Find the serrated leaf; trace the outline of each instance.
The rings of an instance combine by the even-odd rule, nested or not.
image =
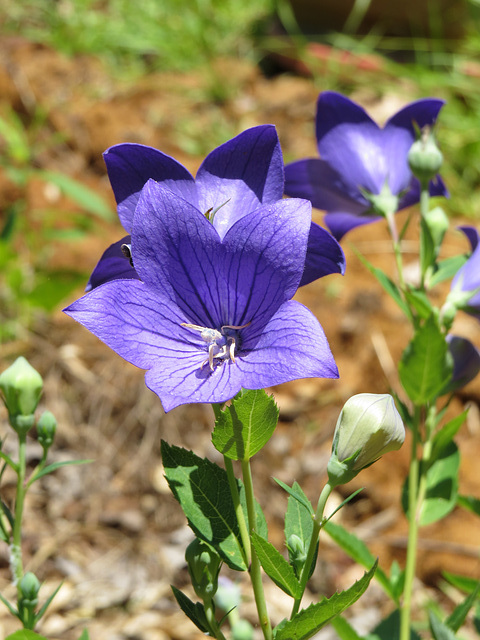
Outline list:
[[[452,376],[453,364],[445,338],[442,333],[434,316],[432,314],[416,332],[412,340],[403,353],[399,366],[399,373],[401,382],[410,399],[417,405],[424,405],[435,399]]]
[[[208,634],[209,630],[209,627],[203,604],[197,602],[195,603],[188,598],[184,593],[172,585],[171,586],[174,596],[178,604],[187,617],[204,633]]]
[[[358,581],[350,588],[340,593],[336,593],[329,599],[326,598],[317,604],[313,604],[297,613],[291,620],[283,620],[274,630],[274,640],[307,640],[312,637],[323,627],[358,600],[367,588],[374,574],[377,567],[377,561],[372,568]]]
[[[457,498],[457,504],[462,507],[466,509],[479,516],[480,516],[480,499],[476,498],[472,496],[465,496],[459,495]]]
[[[300,598],[302,594],[302,590],[299,582],[296,577],[292,567],[272,544],[260,536],[255,532],[253,532],[251,538],[253,546],[257,554],[259,560],[265,572],[277,586],[294,599]]]
[[[215,426],[212,436],[212,441],[216,449],[228,458],[235,460],[248,460],[259,451],[268,441],[273,433],[278,422],[279,411],[273,398],[262,389],[258,390],[242,390],[224,410],[217,412]]]
[[[363,256],[356,251],[358,257],[371,273],[375,276],[379,283],[385,291],[398,305],[406,316],[410,315],[409,309],[402,296],[400,291],[396,285],[382,270],[375,267]]]
[[[430,630],[434,639],[435,640],[456,640],[456,637],[453,631],[450,629],[443,623],[440,620],[431,610],[429,613],[429,618]]]
[[[431,457],[433,459],[439,458],[444,450],[453,439],[466,419],[469,410],[467,409],[447,423],[435,436],[433,440],[433,445]]]
[[[302,491],[298,491],[290,487],[285,483],[277,478],[273,478],[275,482],[285,490],[288,494],[294,498],[299,502],[313,515],[315,513],[313,508],[311,504]]]
[[[433,287],[447,279],[453,278],[460,268],[464,265],[468,258],[468,255],[459,255],[444,260],[438,263],[436,271],[429,280],[428,287]]]
[[[467,616],[473,605],[474,605],[480,591],[480,582],[478,582],[476,588],[467,596],[463,602],[456,606],[451,615],[446,619],[445,624],[456,633],[463,624]]]
[[[206,459],[200,458],[192,452],[182,448],[169,445],[163,440],[161,448],[166,478],[173,494],[180,504],[187,518],[189,525],[197,536],[212,545],[231,569],[243,571],[247,569],[242,552],[242,547],[232,498],[229,490],[226,472],[217,465]]]
[[[419,513],[419,523],[421,527],[431,524],[443,518],[454,508],[457,501],[458,487],[458,472],[460,464],[460,455],[457,447],[454,442],[450,442],[438,458],[433,460],[426,473],[427,488],[425,498]],[[404,485],[402,495],[402,504],[404,511],[408,516],[408,477]]]
[[[375,558],[371,553],[365,543],[352,533],[348,532],[345,528],[338,524],[327,521],[323,528],[339,547],[343,549],[348,555],[352,559],[366,568],[370,567],[375,562]],[[395,600],[393,589],[389,579],[383,570],[377,566],[376,575],[376,579],[388,595]]]
[[[46,637],[29,630],[24,629],[15,632],[9,635],[5,640],[48,640]]]

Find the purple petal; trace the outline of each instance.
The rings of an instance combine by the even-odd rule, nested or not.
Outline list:
[[[338,212],[332,212],[325,215],[324,221],[332,234],[339,242],[345,234],[356,227],[375,222],[382,219],[381,217],[368,215],[363,215],[361,216],[348,213]]]
[[[249,389],[256,389],[279,384],[294,379],[311,377],[338,378],[338,370],[322,328],[311,312],[301,304],[295,301],[287,301],[278,310],[259,336],[249,327],[243,331],[244,338],[242,346],[245,356],[240,352],[237,360],[238,368],[242,373],[242,387]]]
[[[149,179],[153,179],[161,183],[190,202],[195,206],[197,205],[197,197],[194,179],[184,167],[173,158],[152,147],[131,143],[126,143],[113,146],[103,152],[108,174],[118,206],[118,213],[120,220],[126,231],[131,232],[134,214],[140,191]]]
[[[451,335],[447,335],[447,339],[449,350],[453,358],[454,367],[451,381],[446,389],[443,393],[451,392],[464,386],[474,379],[480,370],[480,353],[476,347],[466,338]]]
[[[318,147],[321,158],[354,187],[361,187],[374,194],[378,194],[382,187],[388,174],[388,166],[382,143],[384,133],[370,117],[363,108],[344,96],[334,92],[327,91],[321,93],[317,102],[316,131]]]
[[[445,103],[438,99],[422,99],[409,104],[388,120],[383,131],[383,146],[389,169],[388,176],[391,193],[398,194],[408,186],[411,179],[411,172],[409,168],[407,158],[408,152],[416,137],[416,133],[413,122],[417,124],[420,129],[427,125],[433,126],[440,110]]]
[[[458,288],[462,291],[469,292],[473,292],[480,288],[480,244],[476,244],[475,248],[468,260],[459,270],[453,278],[451,285],[452,290]],[[469,300],[467,306],[464,310],[473,315],[480,318],[480,292],[476,292]],[[467,227],[468,231],[464,231],[472,245],[479,241],[476,237],[472,227]]]
[[[459,226],[456,228],[464,233],[470,243],[472,252],[476,249],[480,239],[480,235],[478,231],[475,227],[466,225],[464,226]]]
[[[123,253],[121,247],[125,244],[130,244],[131,240],[130,236],[126,236],[105,250],[92,273],[85,289],[87,292],[111,280],[120,279],[139,279],[138,274],[132,266],[129,259]]]
[[[333,169],[326,161],[314,158],[297,161],[285,166],[285,194],[289,196],[305,198],[311,201],[314,207],[327,211],[335,210],[346,211],[359,215],[370,206],[368,202],[360,192],[357,185],[344,180],[340,174]]]
[[[265,205],[238,221],[228,232],[223,243],[213,226],[202,214],[188,203],[151,180],[143,190],[137,207],[132,236],[132,253],[135,266],[142,281],[169,297],[187,315],[190,323],[213,328],[225,325],[242,325],[255,319],[256,323],[265,323],[281,304],[295,293],[303,271],[310,221],[310,202],[295,200],[281,200],[272,205]]]
[[[275,127],[271,125],[264,125],[249,129],[214,150],[206,157],[197,174],[196,180],[199,197],[199,208],[202,213],[220,207],[214,218],[214,225],[222,238],[234,222],[262,204],[272,203],[282,198],[284,181],[283,172],[283,159]]]
[[[419,202],[421,189],[419,180],[412,176],[409,189],[400,199],[398,210],[401,210],[416,204]],[[449,197],[449,193],[441,177],[438,174],[429,184],[429,194],[433,197],[439,196],[444,197]]]
[[[336,239],[324,229],[315,223],[312,223],[310,229],[308,240],[305,268],[301,279],[300,286],[305,285],[319,278],[332,273],[339,273],[344,275],[346,265],[344,253]]]

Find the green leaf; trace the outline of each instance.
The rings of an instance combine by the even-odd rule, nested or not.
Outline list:
[[[444,571],[442,574],[449,583],[460,590],[466,593],[471,593],[476,589],[478,584],[478,580],[464,576],[459,575]]]
[[[324,525],[323,530],[327,532],[337,545],[341,548],[356,562],[367,568],[371,566],[375,561],[375,557],[371,553],[365,543],[352,533],[348,532],[345,528],[338,524],[329,522]],[[376,573],[376,579],[385,591],[392,599],[396,600],[390,581],[384,571],[378,566]]]
[[[464,265],[468,258],[468,255],[459,255],[444,260],[438,263],[436,271],[430,279],[428,284],[429,288],[433,287],[447,279],[453,278],[460,268]]]
[[[392,563],[390,570],[390,583],[394,599],[397,602],[399,602],[400,598],[403,593],[405,580],[405,570],[400,569],[398,562],[395,559]]]
[[[274,640],[307,640],[313,636],[323,627],[330,622],[338,615],[344,611],[360,598],[367,588],[375,572],[377,565],[376,561],[372,568],[358,581],[350,588],[340,593],[336,593],[329,599],[326,598],[317,604],[313,604],[297,613],[291,620],[283,620],[274,630]]]
[[[476,498],[472,496],[465,496],[459,495],[457,498],[457,504],[462,507],[466,509],[479,516],[480,516],[480,499]]]
[[[5,640],[49,640],[44,636],[40,635],[30,630],[23,629],[13,633],[8,636]]]
[[[429,268],[434,264],[435,258],[435,243],[430,229],[424,217],[420,216],[422,233],[420,235],[420,251],[421,273],[425,274]]]
[[[166,479],[173,494],[180,504],[187,518],[189,525],[197,536],[212,545],[231,569],[243,571],[247,569],[244,557],[232,498],[229,490],[226,472],[217,465],[206,459],[199,458],[192,452],[182,448],[169,445],[163,440],[161,448]]]
[[[328,517],[325,521],[326,522],[330,521],[341,508],[342,508],[347,504],[354,498],[362,491],[363,491],[363,486],[355,491],[342,501]]]
[[[457,501],[458,487],[458,472],[460,464],[460,455],[457,447],[454,442],[450,442],[443,450],[440,456],[431,463],[426,473],[427,490],[424,501],[420,510],[419,519],[420,526],[431,524],[443,518],[454,508]],[[404,484],[402,495],[402,506],[408,517],[408,477]]]
[[[80,637],[79,636],[79,640],[89,640],[89,634],[87,630],[88,629],[84,629]]]
[[[180,607],[187,617],[204,633],[208,634],[209,630],[209,627],[203,604],[197,602],[195,603],[188,598],[184,593],[172,585],[170,585],[175,598]]]
[[[433,440],[433,447],[431,457],[432,459],[436,459],[442,454],[444,450],[453,439],[464,422],[468,413],[468,409],[467,409],[447,423],[435,436]]]
[[[346,619],[339,615],[330,622],[332,626],[336,632],[340,640],[362,640],[362,637],[359,635],[357,633]]]
[[[35,624],[37,624],[41,619],[44,615],[47,609],[55,597],[62,586],[64,582],[61,582],[51,595],[50,595],[36,615],[35,618]]]
[[[466,597],[464,601],[457,606],[449,617],[446,619],[445,624],[456,633],[463,624],[470,610],[475,603],[476,600],[480,591],[480,582],[478,582],[476,588]]]
[[[409,287],[405,292],[405,296],[411,307],[414,308],[420,318],[427,319],[431,315],[433,310],[430,301],[425,292],[417,290],[413,288]]]
[[[433,314],[428,319],[416,332],[412,340],[403,353],[399,366],[399,373],[401,382],[410,399],[417,405],[424,405],[435,399],[452,376],[453,365],[446,341]]]
[[[440,619],[430,610],[429,617],[430,629],[434,640],[455,640],[456,638],[455,634],[450,628],[440,621]]]
[[[36,175],[48,182],[52,183],[58,187],[66,196],[70,198],[88,212],[94,214],[100,218],[109,221],[114,220],[114,215],[111,209],[103,199],[94,191],[80,182],[62,173],[53,171],[42,171],[37,171]]]
[[[288,504],[285,519],[285,537],[287,541],[292,534],[296,535],[304,542],[307,547],[310,541],[313,529],[313,523],[312,512],[308,509],[303,501],[301,502],[291,494],[288,499]],[[294,482],[292,489],[300,495],[303,495],[305,501],[308,502],[308,500],[300,486],[297,482]]]
[[[63,461],[50,464],[45,467],[40,471],[28,482],[28,487],[40,478],[60,468],[67,466],[89,464],[95,461],[92,459],[87,459],[85,460],[77,460]]]
[[[290,495],[303,505],[309,512],[313,516],[315,512],[311,504],[301,489],[299,491],[293,488],[291,488],[285,483],[277,478],[273,478],[276,483],[280,486]],[[292,486],[295,487],[296,483]]]
[[[252,543],[261,564],[266,573],[273,581],[277,586],[294,599],[300,598],[302,594],[302,590],[300,584],[297,579],[293,568],[274,546],[255,532],[253,532],[251,537]]]
[[[398,609],[393,611],[390,615],[379,623],[371,633],[366,636],[366,640],[399,640],[400,636],[400,613]],[[410,640],[421,640],[420,636],[412,629],[410,629]]]
[[[382,270],[375,267],[363,256],[357,252],[356,253],[359,259],[376,278],[387,294],[391,296],[406,316],[410,316],[410,311],[402,296],[400,291],[396,285]]]
[[[273,433],[278,422],[279,411],[273,397],[268,395],[264,390],[243,390],[235,397],[230,405],[218,413],[212,437],[213,444],[219,452],[233,460],[248,460],[260,450],[270,438]]]

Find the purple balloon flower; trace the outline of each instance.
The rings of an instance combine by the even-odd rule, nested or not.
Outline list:
[[[197,402],[223,402],[233,397],[241,388],[259,389],[303,377],[337,378],[338,371],[322,328],[310,311],[292,299],[302,276],[311,221],[311,205],[305,200],[291,199],[260,206],[250,213],[236,219],[223,234],[204,214],[205,202],[196,207],[176,193],[150,179],[137,199],[131,234],[131,257],[139,279],[114,279],[91,291],[64,310],[128,361],[147,371],[145,384],[159,396],[166,411],[184,403]]]
[[[222,239],[239,219],[257,209],[262,205],[273,203],[283,198],[284,178],[283,158],[275,126],[264,125],[249,129],[214,150],[204,159],[195,179],[181,164],[171,157],[152,147],[130,143],[113,146],[104,153],[109,178],[117,201],[119,218],[127,233],[131,232],[136,207],[142,188],[149,179],[153,179],[184,199],[203,213],[211,217],[214,226]],[[338,243],[327,231],[312,222],[309,236],[308,251],[304,273],[300,284],[303,285],[330,273],[345,273],[345,260],[343,252]],[[125,258],[127,251],[123,245],[129,245],[131,239],[127,237],[108,248],[94,270],[87,286],[87,291],[112,279],[124,278],[129,262]],[[129,278],[138,278],[138,274],[132,269]]]
[[[452,293],[459,292],[472,292],[472,296],[468,300],[462,307],[463,310],[475,316],[480,320],[480,235],[476,228],[471,226],[460,226],[459,228],[466,236],[470,243],[472,252],[466,263],[462,266],[453,278],[451,286]]]
[[[424,99],[409,104],[387,121],[384,128],[380,128],[358,104],[335,92],[327,91],[320,94],[317,104],[316,125],[316,135],[320,159],[304,159],[285,166],[285,193],[290,196],[309,199],[315,207],[327,211],[324,222],[339,241],[350,229],[381,219],[365,194],[379,195],[387,187],[392,197],[393,213],[419,202],[420,188],[418,180],[413,177],[407,161],[407,154],[416,137],[414,122],[420,127],[433,125],[444,102],[438,99]],[[430,184],[430,195],[447,195],[446,188],[438,175]]]

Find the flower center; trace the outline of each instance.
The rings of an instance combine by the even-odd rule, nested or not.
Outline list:
[[[233,325],[224,325],[220,327],[220,331],[215,329],[187,323],[181,323],[181,326],[200,332],[200,336],[208,345],[208,358],[201,363],[200,370],[208,361],[210,370],[214,371],[214,359],[224,360],[229,359],[235,364],[235,352],[238,336],[237,331],[250,325],[250,321],[247,324],[239,326]]]

